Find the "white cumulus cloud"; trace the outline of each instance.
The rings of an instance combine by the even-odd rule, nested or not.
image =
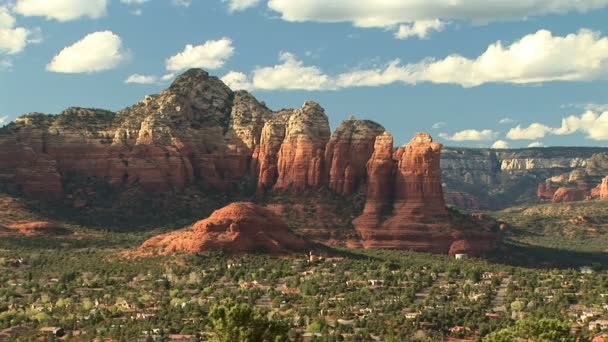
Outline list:
[[[258,68],[253,71],[253,85],[255,89],[270,90],[280,89],[287,90],[310,90],[335,89],[335,83],[330,76],[324,74],[321,69],[315,66],[305,66],[303,62],[297,59],[292,53],[284,52],[280,54],[279,60],[283,63],[274,66]]]
[[[594,140],[608,140],[608,110],[602,113],[598,113],[591,111],[587,111],[579,116],[573,115],[564,118],[560,127],[554,130],[553,133],[557,135],[567,135],[579,132],[586,134],[587,138]]]
[[[22,52],[29,43],[37,43],[41,41],[40,29],[29,29],[22,27],[16,27],[16,20],[9,10],[6,6],[0,6],[0,54],[4,53],[10,55]]]
[[[493,149],[506,149],[510,148],[510,147],[509,143],[503,140],[497,140],[496,143],[495,141],[491,147]]]
[[[227,86],[233,90],[251,90],[253,87],[252,83],[244,73],[234,71],[230,71],[220,79],[227,85]]]
[[[561,126],[557,127],[553,127],[540,123],[534,123],[527,127],[518,126],[512,129],[508,132],[507,137],[512,140],[533,140],[544,137],[548,135],[570,135],[576,133],[584,133],[588,139],[595,140],[608,140],[608,111],[601,112],[587,111],[579,115],[571,115],[562,119]]]
[[[166,69],[169,71],[179,71],[191,68],[196,68],[217,69],[222,67],[228,59],[233,56],[235,49],[232,44],[232,40],[228,38],[222,38],[218,40],[210,40],[201,45],[196,46],[189,44],[185,47],[183,51],[171,57],[166,60]]]
[[[122,40],[119,36],[110,31],[99,31],[90,34],[59,52],[46,67],[48,71],[63,73],[88,73],[99,72],[116,68],[121,64],[129,60],[130,54],[128,50],[123,47]]]
[[[432,31],[439,32],[445,29],[446,24],[438,19],[432,20],[425,20],[417,21],[411,24],[401,24],[398,29],[395,33],[395,37],[399,39],[407,39],[411,37],[417,37],[421,39],[427,39]]]
[[[107,6],[110,0],[17,0],[14,8],[15,12],[24,16],[39,16],[60,21],[68,21],[85,17],[94,19],[99,18],[105,15],[107,11]]]
[[[404,64],[397,58],[380,67],[355,69],[336,75],[325,74],[318,66],[306,65],[292,53],[281,53],[280,64],[255,69],[251,75],[254,88],[269,90],[279,89],[304,90],[335,90],[343,88],[369,86],[380,86],[395,83],[414,84],[425,82],[440,84],[456,84],[466,87],[474,87],[489,83],[502,83],[521,84],[557,81],[587,81],[599,79],[608,79],[608,38],[602,37],[596,32],[585,30],[564,36],[555,36],[548,30],[540,30],[532,34],[527,35],[508,46],[499,41],[489,46],[482,54],[475,58],[469,58],[458,55],[452,55],[442,59],[428,58],[416,63]]]
[[[156,76],[152,75],[134,74],[131,74],[125,81],[125,83],[144,84],[153,84],[157,83],[160,79]]]
[[[260,0],[223,0],[223,1],[228,3],[228,9],[230,12],[234,12],[241,11],[257,6],[259,4]]]
[[[575,1],[569,0],[527,0],[523,1],[491,0],[408,0],[356,0],[268,0],[268,7],[277,12],[283,20],[293,22],[305,22],[309,21],[330,23],[343,22],[349,22],[358,27],[391,28],[401,24],[410,24],[421,21],[427,21],[439,19],[450,20],[455,20],[481,24],[495,21],[514,20],[520,20],[531,17],[549,14],[561,14],[576,11],[581,13],[603,8],[608,6],[608,0]]]
[[[520,125],[511,129],[507,134],[507,138],[513,140],[535,140],[544,137],[552,132],[552,128],[542,124],[538,123],[533,123],[527,127],[523,127]]]
[[[3,125],[8,119],[8,115],[0,115],[0,125]]]
[[[530,148],[534,148],[545,147],[545,146],[542,142],[538,141],[536,141],[531,143],[526,147]]]
[[[10,13],[8,8],[4,6],[0,6],[0,29],[8,29],[14,27],[16,23],[16,20],[12,14]]]
[[[439,136],[444,139],[452,141],[490,141],[495,139],[498,137],[499,133],[489,129],[482,130],[469,129],[457,132],[452,135],[445,133],[440,133]]]

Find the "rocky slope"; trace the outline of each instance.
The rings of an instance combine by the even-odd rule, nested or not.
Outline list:
[[[444,203],[440,165],[441,145],[433,142],[429,134],[418,133],[409,145],[393,149],[392,137],[380,125],[370,121],[348,118],[332,135],[325,110],[317,103],[309,101],[299,108],[273,112],[247,92],[233,92],[218,79],[199,69],[192,69],[178,77],[168,89],[156,95],[147,96],[140,102],[117,113],[96,109],[71,108],[58,115],[28,114],[0,130],[0,178],[3,190],[59,204],[58,212],[69,206],[78,218],[85,216],[104,202],[121,205],[103,208],[102,213],[115,219],[125,207],[134,209],[123,215],[127,221],[138,221],[134,211],[153,219],[160,213],[201,212],[200,205],[207,204],[215,209],[242,198],[254,199],[278,212],[289,214],[308,197],[314,205],[303,208],[297,229],[325,228],[313,234],[334,241],[343,237],[358,238],[351,220],[360,215],[355,224],[365,246],[372,248],[404,248],[446,253],[453,249],[468,250],[475,254],[493,249],[497,236],[490,228],[472,220],[463,223],[448,212]],[[250,237],[249,227],[236,232],[227,226],[214,230],[208,226],[195,228],[184,243],[171,244],[172,235],[157,239],[163,250],[175,249],[198,250],[213,245],[213,239],[233,239],[235,233]],[[233,208],[239,221],[241,212],[250,210],[255,217],[269,217],[266,213],[240,204]],[[333,213],[341,227],[335,227],[323,213]],[[247,251],[251,247],[240,241],[237,247]],[[337,228],[345,230],[339,234],[332,233]],[[261,234],[258,226],[253,233]]]
[[[179,231],[157,236],[143,243],[139,250],[139,254],[167,254],[176,252],[195,253],[217,250],[226,251],[232,253],[253,253],[257,252],[278,253],[289,253],[297,251],[307,251],[312,247],[309,243],[289,230],[287,225],[280,217],[269,210],[252,203],[237,202],[216,211],[208,218],[194,224],[191,230]]]

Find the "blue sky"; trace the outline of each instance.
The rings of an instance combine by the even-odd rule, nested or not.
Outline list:
[[[482,147],[524,147],[531,144],[549,146],[608,146],[608,0],[571,1],[567,0],[532,0],[526,1],[472,0],[461,3],[447,0],[361,0],[356,3],[344,0],[190,0],[61,0],[54,4],[46,0],[0,0],[0,121],[7,122],[26,112],[56,113],[71,105],[119,110],[167,87],[173,77],[191,66],[201,66],[236,88],[248,89],[273,109],[299,106],[308,98],[323,104],[334,127],[351,114],[383,124],[402,144],[416,131],[425,130],[447,145]]]

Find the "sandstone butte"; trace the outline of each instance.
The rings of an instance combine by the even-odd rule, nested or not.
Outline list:
[[[302,191],[313,193],[324,188],[350,201],[356,194],[367,193],[365,209],[354,224],[367,248],[403,248],[446,253],[455,250],[468,250],[478,253],[495,248],[497,236],[473,220],[458,221],[447,210],[444,202],[439,164],[441,145],[433,142],[428,134],[418,133],[409,145],[393,150],[393,138],[380,125],[370,121],[349,118],[331,135],[327,114],[319,104],[309,101],[300,108],[272,111],[245,91],[233,92],[220,80],[199,69],[192,69],[179,76],[170,87],[159,94],[147,96],[140,102],[116,113],[98,109],[70,108],[57,115],[27,114],[0,129],[0,186],[36,198],[58,202],[77,208],[87,206],[86,191],[67,194],[63,191],[74,177],[96,178],[121,189],[135,186],[151,193],[179,192],[194,184],[221,191],[228,195],[236,193],[244,182],[255,182],[258,198],[280,188],[295,197]]]
[[[476,255],[496,249],[498,242],[497,235],[491,232],[490,227],[480,228],[486,225],[495,225],[490,219],[451,215],[444,203],[440,166],[441,144],[434,142],[428,133],[417,133],[409,144],[393,152],[393,139],[387,132],[376,138],[373,155],[367,164],[369,179],[367,200],[363,213],[353,223],[361,238],[365,248],[405,249],[448,254],[466,253]]]
[[[296,251],[308,251],[312,247],[308,242],[290,231],[286,223],[277,215],[267,209],[252,203],[244,202],[236,202],[216,211],[208,218],[198,222],[190,230],[178,231],[154,237],[143,243],[138,252],[142,254],[166,254],[180,252],[191,254],[213,250],[224,250],[233,253],[250,253],[263,251],[269,253],[288,253]]]

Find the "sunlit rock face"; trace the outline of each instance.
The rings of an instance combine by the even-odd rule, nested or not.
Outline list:
[[[140,248],[140,252],[144,254],[152,253],[165,254],[178,252],[187,253],[196,253],[221,250],[230,253],[252,253],[257,252],[280,253],[289,253],[299,251],[307,251],[311,246],[308,242],[291,232],[285,222],[278,216],[269,210],[252,203],[242,202],[236,202],[216,211],[208,218],[198,222],[190,230],[174,232],[158,236],[146,241]]]
[[[363,245],[368,248],[406,249],[439,253],[465,252],[476,255],[492,250],[496,247],[498,239],[495,234],[486,232],[473,221],[456,222],[449,213],[444,203],[440,168],[441,144],[435,143],[428,133],[417,133],[410,143],[392,153],[392,137],[385,133],[376,139],[375,150],[368,164],[368,175],[369,179],[367,203],[362,215],[353,222],[362,239]]]
[[[328,171],[328,188],[337,194],[346,195],[351,195],[367,180],[367,163],[373,154],[376,137],[382,134],[386,130],[381,126],[373,121],[365,120],[357,120],[353,116],[340,125],[333,134],[327,146],[325,153],[325,160]]]

